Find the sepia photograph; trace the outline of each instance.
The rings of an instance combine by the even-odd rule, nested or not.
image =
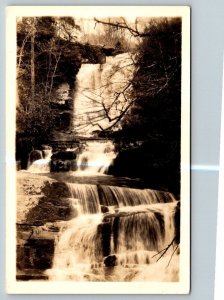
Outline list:
[[[127,293],[164,293],[183,294],[189,292],[190,270],[190,8],[185,6],[155,7],[117,7],[9,7],[7,13],[7,165],[7,285],[9,293],[101,293],[105,294]]]

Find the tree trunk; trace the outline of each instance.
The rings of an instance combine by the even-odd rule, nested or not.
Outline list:
[[[31,33],[31,94],[32,100],[34,100],[35,92],[35,18],[33,21]]]

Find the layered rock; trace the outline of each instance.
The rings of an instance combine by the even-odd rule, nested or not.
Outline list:
[[[52,262],[54,253],[55,241],[58,235],[60,228],[64,221],[72,219],[77,213],[70,199],[70,193],[66,185],[62,182],[58,182],[45,176],[40,176],[33,174],[26,175],[28,174],[20,172],[17,177],[17,280],[42,279],[47,279],[47,277],[44,273],[44,270],[52,267]]]

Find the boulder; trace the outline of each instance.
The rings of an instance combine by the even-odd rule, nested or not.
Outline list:
[[[107,256],[104,260],[104,263],[106,267],[112,267],[116,266],[117,260],[117,256],[115,255],[111,255]]]
[[[100,208],[101,206],[101,211],[102,213],[106,213],[109,212],[109,208],[107,206],[101,205]]]
[[[62,172],[75,171],[77,169],[77,165],[75,160],[60,160],[52,159],[51,162],[50,166],[51,172]]]
[[[54,153],[51,157],[51,165],[50,163],[51,172],[57,172],[64,171],[62,172],[74,171],[77,169],[76,156],[77,156],[76,152],[78,151],[74,150],[72,151],[58,151]]]

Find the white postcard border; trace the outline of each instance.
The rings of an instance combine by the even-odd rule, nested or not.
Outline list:
[[[6,145],[6,220],[7,224],[6,241],[6,270],[7,292],[14,294],[185,294],[189,293],[190,285],[190,8],[186,6],[126,6],[122,9],[123,6],[89,6],[88,9],[84,6],[28,6],[13,6],[7,8],[7,32],[6,51],[7,55],[6,72],[6,114],[7,118],[6,125],[6,134],[7,138]],[[16,17],[23,16],[45,16],[49,15],[53,16],[72,16],[89,17],[93,15],[97,17],[108,16],[120,16],[122,10],[122,16],[150,16],[154,17],[158,16],[178,16],[182,17],[182,95],[181,118],[181,243],[180,266],[180,281],[170,283],[162,282],[127,282],[123,283],[83,282],[24,282],[16,281],[16,204],[16,176],[15,172],[16,168],[15,155],[15,118],[16,96]]]

